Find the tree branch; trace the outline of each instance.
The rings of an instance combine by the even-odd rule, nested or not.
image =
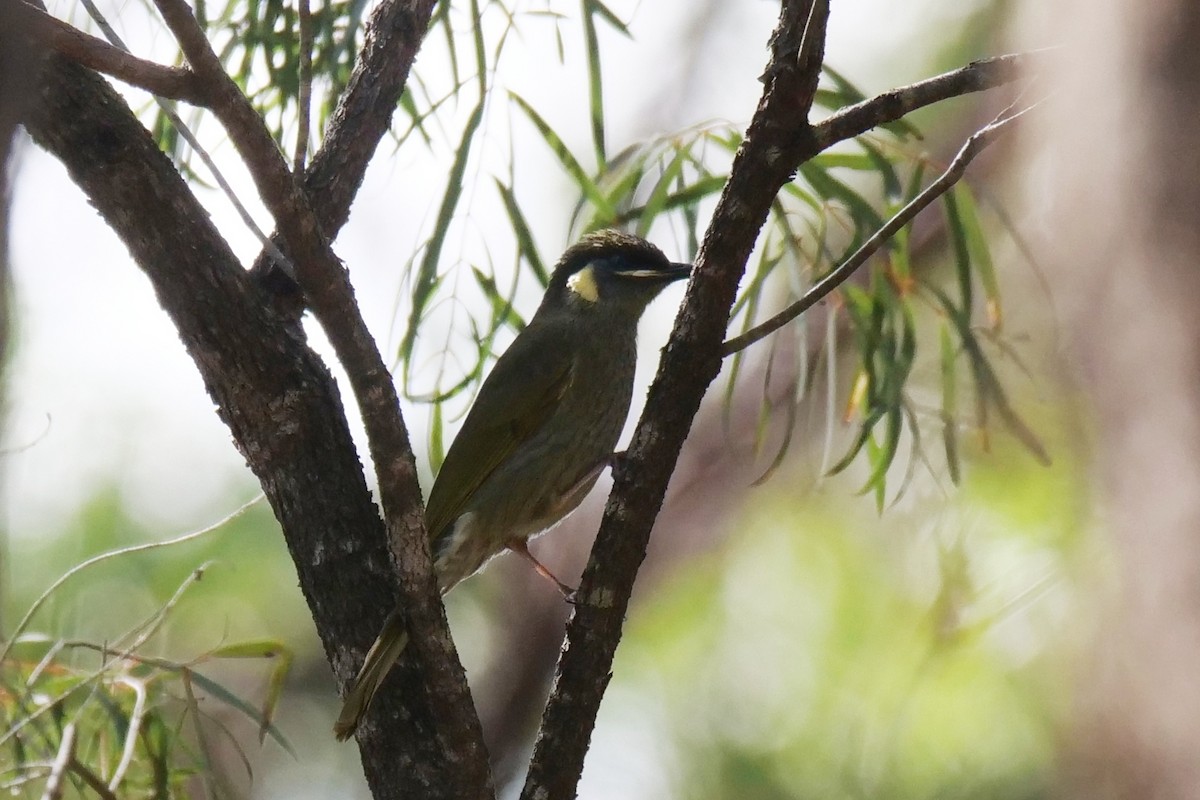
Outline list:
[[[429,696],[447,760],[455,767],[448,776],[460,797],[491,795],[494,791],[481,729],[449,630],[434,576],[413,456],[394,383],[356,304],[347,272],[333,253],[314,212],[262,120],[224,69],[185,0],[155,0],[156,5],[213,102],[212,107],[247,166],[294,262],[300,284],[349,377],[366,428],[370,453],[376,470],[389,540],[401,581],[403,603],[413,646],[425,665]]]
[[[828,5],[824,0],[785,0],[771,43],[772,56],[764,75],[764,94],[732,166],[731,175],[708,227],[693,277],[625,460],[614,471],[614,487],[578,593],[578,602],[568,627],[566,648],[558,664],[554,690],[546,708],[522,797],[526,800],[573,797],[612,662],[637,571],[644,557],[649,535],[684,440],[706,389],[719,372],[721,342],[740,277],[773,198],[792,176],[811,132],[807,122],[823,57]]]
[[[99,38],[90,35],[32,5],[20,0],[1,0],[22,31],[40,44],[75,62],[162,97],[186,102],[199,106],[205,105],[199,82],[190,70],[158,64],[132,55]]]
[[[367,487],[335,383],[319,359],[266,304],[171,163],[112,88],[92,72],[60,58],[50,58],[40,88],[40,100],[25,120],[32,137],[66,165],[73,179],[130,250],[178,330],[238,448],[261,483],[281,525],[318,632],[331,662],[345,664],[372,641],[400,593],[383,528]],[[399,713],[382,697],[384,710],[392,709],[401,739],[378,743],[368,761],[368,775],[379,796],[454,797],[444,777],[450,768],[437,741],[433,715],[418,690]],[[416,684],[412,670],[406,670],[406,686]]]
[[[762,323],[725,342],[721,349],[722,356],[731,355],[768,336],[819,302],[845,281],[892,237],[918,214],[955,185],[964,175],[968,165],[1001,134],[1005,127],[1028,112],[1030,107],[1009,116],[996,119],[969,137],[945,171],[933,182],[894,215],[847,259],[819,280],[797,301]]]
[[[996,58],[853,106],[816,125],[807,124],[822,58],[828,5],[820,0],[784,2],[779,25],[771,39],[772,59],[764,74],[765,92],[734,163],[729,180],[706,233],[691,284],[626,458],[614,471],[614,486],[578,595],[579,601],[569,626],[567,646],[559,663],[554,690],[545,713],[522,798],[567,797],[573,795],[598,706],[606,685],[632,585],[675,462],[705,390],[718,373],[723,349],[720,342],[745,264],[774,197],[801,163],[833,144],[935,101],[1013,80],[1018,56]],[[991,136],[989,131],[970,149],[983,148]]]
[[[323,141],[305,176],[305,184],[326,235],[332,239],[348,218],[350,207],[378,143],[387,132],[403,92],[411,68],[429,25],[436,0],[385,0],[375,10],[368,21],[364,44],[344,93],[333,114]]]
[[[404,90],[407,79],[432,15],[436,0],[385,0],[376,7],[367,23],[365,41],[345,90],[331,118],[322,144],[314,156],[304,177],[304,186],[326,236],[332,240],[347,220],[351,204],[379,142],[387,131]],[[257,258],[252,271],[258,281],[272,292],[280,309],[298,318],[304,308],[304,298],[299,295],[293,281],[276,269],[267,252]]]
[[[878,126],[899,120],[914,110],[956,97],[997,87],[1016,80],[1035,53],[1005,55],[976,61],[958,69],[906,86],[894,89],[840,110],[812,126],[812,145],[814,155],[837,143],[860,135]]]

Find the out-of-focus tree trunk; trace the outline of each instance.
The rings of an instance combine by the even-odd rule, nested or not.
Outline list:
[[[1091,798],[1194,798],[1200,796],[1200,304],[1200,5],[1193,0],[1149,0],[1140,4],[1108,0],[1066,0],[1048,11],[1065,47],[1058,55],[1060,84],[1047,112],[1054,144],[1050,173],[1042,178],[1054,201],[1046,229],[1055,242],[1053,273],[1070,332],[1071,357],[1077,359],[1082,385],[1095,408],[1098,515],[1112,532],[1119,581],[1090,656],[1083,665],[1077,722],[1067,745],[1065,783],[1072,796]]]
[[[37,61],[23,36],[15,31],[15,25],[8,19],[10,12],[0,6],[0,431],[2,431],[7,408],[6,378],[12,326],[10,311],[10,268],[8,256],[9,209],[13,155],[18,123],[30,83],[29,76],[37,67]],[[0,535],[0,565],[9,563],[7,556],[7,543]],[[8,581],[8,574],[0,571],[0,582]],[[0,459],[0,470],[4,462]],[[0,631],[4,621],[0,620]]]

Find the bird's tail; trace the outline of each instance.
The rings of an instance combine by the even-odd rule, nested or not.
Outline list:
[[[364,663],[344,701],[342,709],[333,729],[337,739],[342,742],[353,735],[383,680],[408,643],[408,636],[404,620],[400,614],[394,613],[389,616],[382,631],[367,654]]]

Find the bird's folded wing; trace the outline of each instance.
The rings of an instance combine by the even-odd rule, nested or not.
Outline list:
[[[447,532],[451,523],[461,515],[468,500],[484,481],[524,442],[530,439],[556,411],[571,380],[573,360],[554,337],[537,335],[528,330],[519,336],[497,362],[481,389],[449,451],[434,482],[426,509],[426,523],[431,538],[435,540]]]

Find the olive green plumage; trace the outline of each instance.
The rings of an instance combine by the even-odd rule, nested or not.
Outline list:
[[[629,410],[636,362],[636,328],[644,309],[666,284],[688,276],[691,265],[672,263],[653,245],[635,236],[609,230],[590,234],[565,252],[556,266],[536,314],[493,367],[448,452],[429,495],[426,518],[439,588],[444,593],[479,569],[494,556],[553,526],[577,507],[594,484],[615,446]],[[334,728],[339,740],[353,734],[374,694],[408,641],[401,614],[395,611],[365,659]]]

